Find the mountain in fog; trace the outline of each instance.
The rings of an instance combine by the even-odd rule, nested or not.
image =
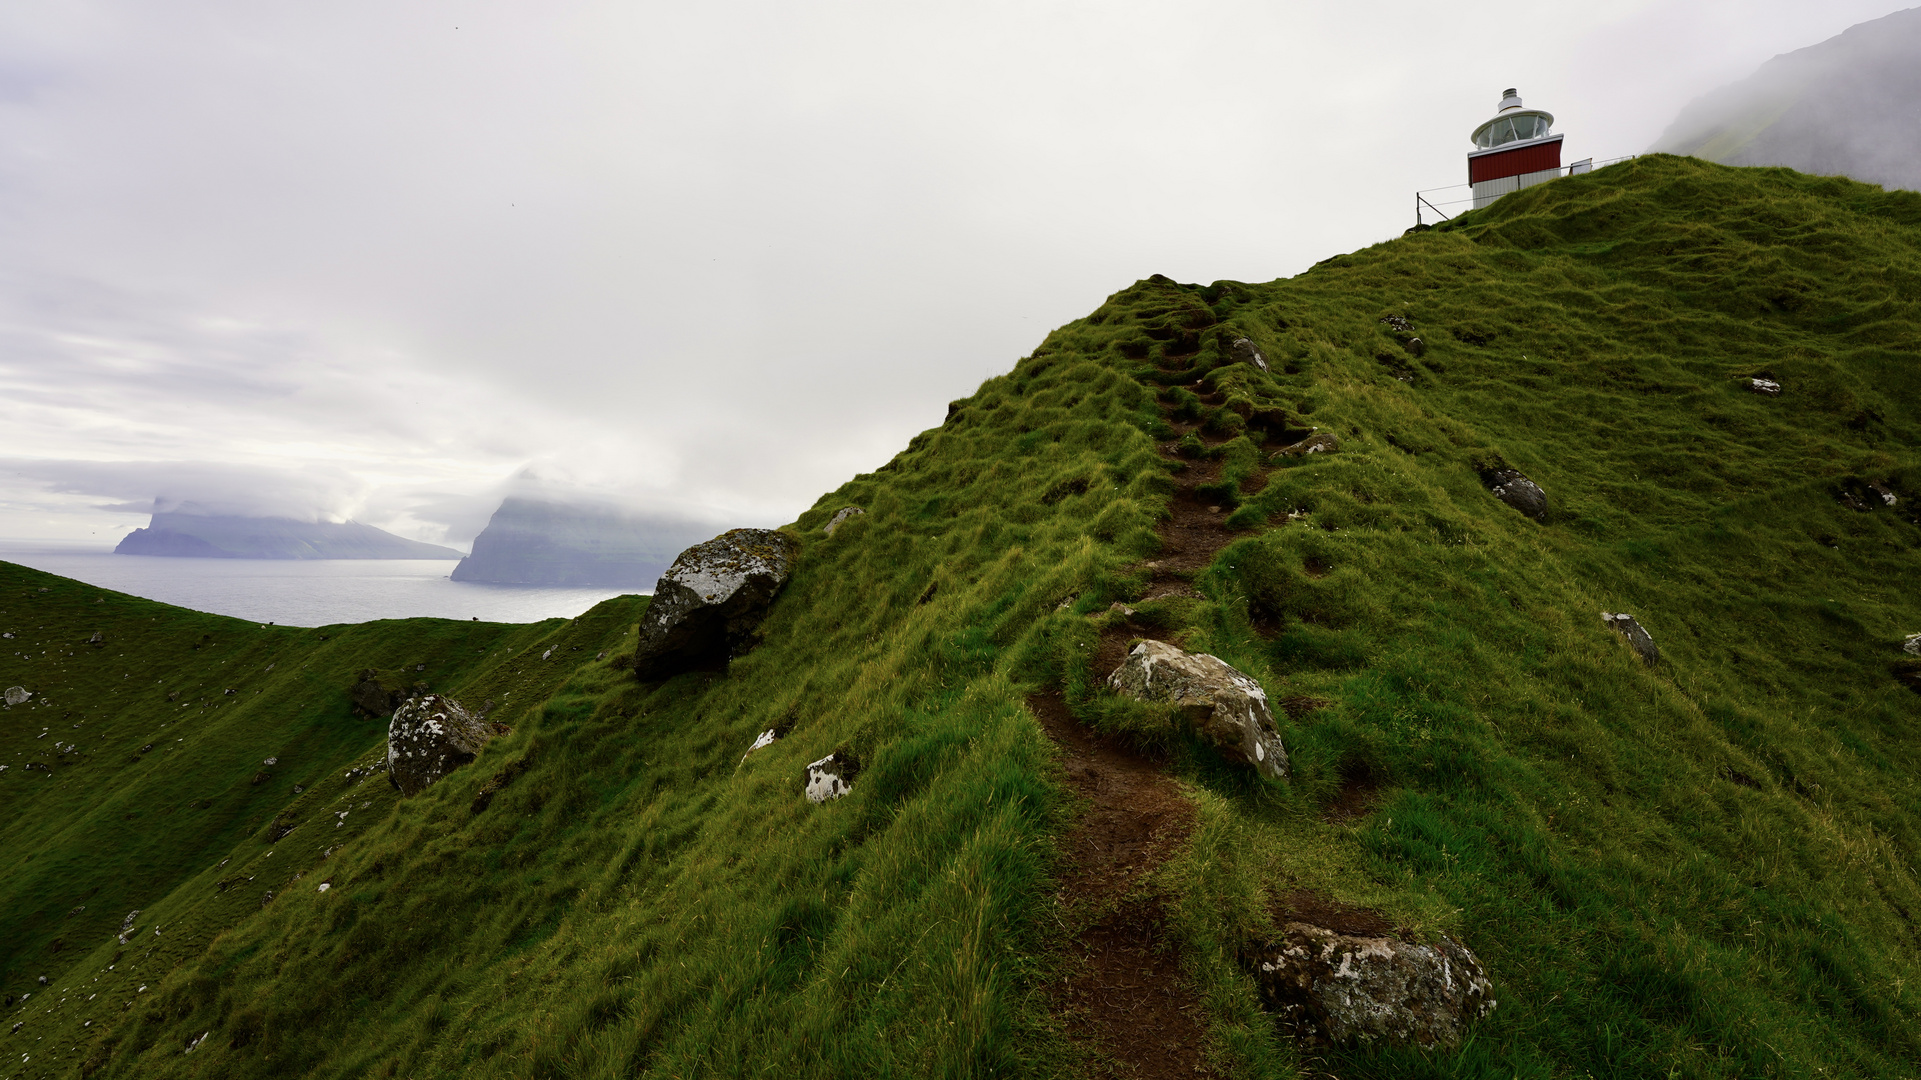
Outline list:
[[[1773,58],[1747,79],[1708,94],[1687,106],[1654,147],[1654,151],[1690,155],[1729,165],[1778,165],[1817,175],[1841,175],[1890,188],[1921,189],[1921,7],[1857,25],[1820,44]]]
[[[351,521],[343,523],[309,522],[286,518],[199,514],[187,509],[153,513],[149,526],[129,533],[114,550],[116,554],[217,558],[299,559],[455,559],[463,557],[454,549],[403,538],[375,527]]]
[[[453,580],[509,584],[566,585],[651,588],[682,550],[715,534],[714,527],[669,518],[628,513],[609,505],[512,496],[506,498],[473,544],[473,551],[453,570]]]

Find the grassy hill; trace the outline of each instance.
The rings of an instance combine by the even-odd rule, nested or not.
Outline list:
[[[619,664],[644,600],[612,600],[577,620],[518,628],[421,620],[284,631],[167,608],[10,567],[0,581],[13,650],[0,677],[43,695],[0,716],[2,992],[11,996],[0,1076],[1126,1076],[1131,1050],[1086,1023],[1084,938],[1115,911],[1139,911],[1193,1027],[1193,1066],[1234,1077],[1881,1077],[1921,1075],[1920,979],[1921,697],[1897,679],[1902,636],[1921,630],[1921,194],[1659,156],[1526,190],[1484,211],[1263,284],[1141,281],[1047,339],[887,464],[828,493],[790,528],[805,551],[756,648],[727,670],[640,685]],[[1263,1015],[1238,955],[1303,906],[1366,916],[1407,936],[1453,934],[1486,963],[1500,1006],[1458,1050],[1302,1049]],[[1154,711],[1101,689],[1114,657],[1140,635],[1216,654],[1261,681],[1277,704],[1295,773],[1285,785],[1256,782]],[[1093,811],[1045,720],[1052,701],[1079,728],[1144,752],[1175,793],[1181,829],[1122,887],[1091,899],[1074,888],[1077,826]],[[381,751],[381,725],[352,715],[347,692],[364,667],[423,679],[513,725],[472,764],[412,800],[349,771]],[[817,807],[801,797],[803,765],[833,750],[864,763],[850,797]],[[1526,519],[1487,493],[1482,471],[1518,467],[1549,494],[1546,520]],[[1664,653],[1650,668],[1601,622],[1602,611],[1634,613]],[[1339,437],[1339,453],[1270,460],[1277,445],[1315,427]],[[1233,362],[1235,338],[1258,344],[1273,371]],[[826,537],[819,526],[850,503],[867,509]],[[776,726],[787,736],[743,759],[758,732]]]

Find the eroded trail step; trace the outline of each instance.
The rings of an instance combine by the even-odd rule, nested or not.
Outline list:
[[[1187,989],[1177,946],[1165,929],[1166,907],[1145,885],[1148,877],[1184,844],[1197,822],[1194,805],[1158,763],[1126,747],[1094,735],[1077,722],[1057,690],[1030,696],[1028,705],[1062,752],[1067,777],[1089,807],[1066,841],[1067,868],[1060,899],[1063,923],[1075,931],[1069,951],[1073,974],[1053,989],[1056,1010],[1072,1039],[1128,1075],[1143,1078],[1190,1078],[1208,1073],[1203,1064],[1204,1019],[1199,1002]],[[1169,518],[1157,526],[1162,551],[1145,565],[1152,577],[1143,601],[1178,595],[1199,596],[1190,582],[1237,534],[1225,524],[1230,509],[1201,496],[1196,490],[1219,481],[1223,464],[1215,457],[1189,459],[1177,473]],[[1105,631],[1093,661],[1098,678],[1120,666],[1131,631],[1124,624]],[[1168,416],[1175,437],[1160,448],[1165,457],[1177,460],[1179,439],[1191,432],[1211,449],[1226,440]],[[1266,482],[1263,468],[1245,485],[1255,491]]]

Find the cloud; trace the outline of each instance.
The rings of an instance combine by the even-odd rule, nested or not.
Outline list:
[[[88,529],[128,506],[190,481],[227,503],[353,516],[424,539],[461,541],[527,466],[556,486],[686,517],[747,523],[787,520],[851,474],[877,467],[960,398],[1112,292],[1157,271],[1184,280],[1269,280],[1409,226],[1411,191],[1458,179],[1469,133],[1508,84],[1560,116],[1572,156],[1611,157],[1645,147],[1711,65],[1755,64],[1817,24],[1884,13],[1891,5],[1551,0],[1527,8],[1376,1],[1341,5],[1055,0],[934,5],[835,0],[813,3],[477,5],[449,0],[282,5],[186,0],[160,7],[83,0],[0,10],[0,458],[42,463],[0,481],[0,534]],[[1487,49],[1491,25],[1528,47]]]

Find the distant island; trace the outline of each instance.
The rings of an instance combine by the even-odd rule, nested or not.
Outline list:
[[[606,504],[570,502],[514,496],[506,498],[473,544],[473,551],[453,570],[452,580],[488,583],[651,588],[681,550],[716,533],[713,527],[671,518],[632,514]]]
[[[447,547],[406,539],[375,527],[351,521],[343,523],[301,521],[289,518],[210,515],[170,511],[153,513],[149,527],[134,530],[117,545],[115,554],[210,558],[297,559],[460,559],[463,553]]]

